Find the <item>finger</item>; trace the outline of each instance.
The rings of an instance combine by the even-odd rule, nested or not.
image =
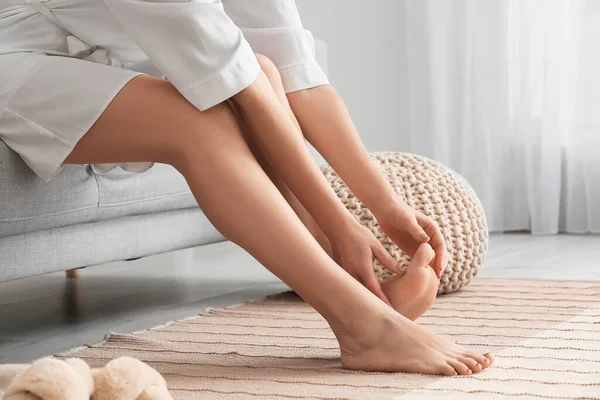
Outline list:
[[[426,231],[422,228],[416,218],[412,215],[407,216],[403,224],[403,228],[418,242],[421,243],[430,242],[430,237]]]
[[[373,255],[381,264],[385,268],[391,272],[395,274],[402,272],[399,268],[399,266],[395,259],[387,252],[381,243],[377,242],[372,248]]]
[[[380,283],[376,278],[373,271],[368,276],[364,276],[360,279],[365,287],[369,290],[388,305],[391,307],[393,307],[391,303],[383,291]]]
[[[351,277],[355,279],[361,283],[362,283],[362,282],[358,275],[355,273],[347,270],[347,271]]]
[[[417,214],[417,219],[423,228],[429,235],[431,239],[429,242],[435,253],[435,258],[434,262],[430,264],[434,269],[440,279],[441,274],[446,267],[449,257],[447,250],[446,242],[437,223],[433,219],[422,214]]]

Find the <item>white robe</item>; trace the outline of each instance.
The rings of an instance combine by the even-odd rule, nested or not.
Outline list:
[[[245,88],[255,80],[260,68],[253,53],[262,53],[271,59],[280,71],[286,93],[326,84],[328,80],[316,61],[314,40],[310,32],[303,28],[294,0],[199,0],[189,1],[153,0],[0,0],[0,139],[19,154],[41,179],[49,179],[61,169],[65,158],[118,92],[130,80],[141,72],[166,77],[188,101],[202,111],[228,99]],[[123,167],[137,172],[146,170],[152,164],[134,163]],[[106,171],[116,165],[97,165],[96,170]],[[92,67],[88,62],[105,66],[110,68]],[[42,109],[52,103],[53,112]],[[69,62],[64,57],[78,60]]]

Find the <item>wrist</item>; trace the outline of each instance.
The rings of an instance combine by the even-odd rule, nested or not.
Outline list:
[[[357,225],[360,226],[360,223],[344,208],[343,212],[337,218],[326,221],[321,228],[324,233],[331,242],[339,238],[345,236],[349,232],[353,231]]]
[[[375,199],[371,205],[365,203],[365,205],[373,214],[377,220],[384,219],[389,215],[393,213],[400,207],[406,206],[405,204],[393,191],[392,194]]]

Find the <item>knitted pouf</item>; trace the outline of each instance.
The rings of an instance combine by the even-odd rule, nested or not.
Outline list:
[[[424,214],[433,218],[438,224],[445,239],[450,257],[446,268],[442,275],[438,294],[455,292],[468,284],[476,274],[483,261],[488,245],[488,235],[487,224],[483,208],[472,187],[459,175],[447,167],[435,161],[413,154],[386,152],[388,153],[372,153],[371,157],[384,173],[400,198],[409,205]],[[359,222],[371,230],[402,268],[406,267],[411,260],[381,230],[373,215],[351,192],[334,170],[327,165],[321,169],[343,203]],[[375,260],[374,267],[379,280],[393,275]]]

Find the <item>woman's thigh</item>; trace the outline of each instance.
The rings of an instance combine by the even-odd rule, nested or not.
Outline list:
[[[238,124],[230,107],[225,102],[201,113],[190,103],[167,80],[141,75],[132,80],[118,93],[95,123],[77,144],[65,162],[79,164],[142,162],[159,162],[179,166],[189,162],[204,163],[217,162],[240,150],[244,153],[251,154],[244,141]]]
[[[201,207],[211,222],[227,237],[249,251],[262,262],[270,260],[278,254],[265,244],[286,235],[295,238],[287,244],[305,240],[307,234],[289,206],[261,167],[248,146],[232,109],[226,102],[201,112],[190,103],[166,80],[142,75],[131,80],[113,100],[91,128],[81,139],[67,158],[66,163],[85,164],[139,162],[160,162],[173,165],[182,173]]]
[[[190,103],[166,80],[138,74],[131,71],[66,57],[49,56],[39,53],[15,53],[0,56],[0,139],[20,155],[31,168],[43,179],[50,179],[65,163],[90,164],[148,162],[178,163],[187,155],[197,158],[200,154],[209,162],[220,151],[235,146],[248,153],[233,112],[226,103],[201,113]]]

